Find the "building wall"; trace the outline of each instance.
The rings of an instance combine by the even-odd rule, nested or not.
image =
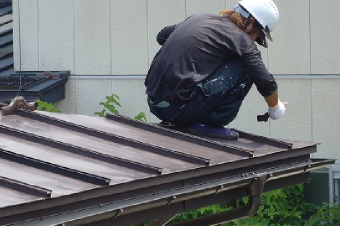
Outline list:
[[[102,109],[99,103],[105,100],[105,96],[116,94],[120,97],[122,106],[119,113],[132,117],[142,111],[147,112],[148,122],[159,122],[149,112],[146,103],[146,98],[143,82],[152,58],[160,47],[155,41],[155,37],[159,30],[165,26],[177,23],[194,13],[207,12],[215,13],[224,8],[231,8],[236,4],[237,0],[71,0],[13,0],[14,14],[14,33],[15,69],[19,71],[43,70],[71,70],[72,75],[66,86],[66,98],[55,104],[65,113],[93,115],[93,113]],[[279,84],[281,100],[289,103],[286,116],[281,120],[258,123],[255,116],[266,112],[267,106],[254,87],[245,100],[238,117],[230,126],[246,131],[276,138],[304,140],[321,143],[315,157],[340,159],[340,119],[339,121],[340,105],[338,98],[340,94],[340,43],[337,39],[340,35],[340,31],[336,26],[340,19],[336,16],[340,9],[340,0],[276,0],[280,13],[280,20],[273,34],[274,42],[266,49],[261,48],[262,55],[267,67],[275,76]]]

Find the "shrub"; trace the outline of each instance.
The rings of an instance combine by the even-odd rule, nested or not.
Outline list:
[[[219,224],[225,226],[286,226],[314,226],[325,225],[333,226],[340,225],[340,206],[336,205],[330,206],[329,203],[325,203],[321,206],[316,206],[313,204],[305,201],[304,192],[304,184],[293,186],[264,193],[261,198],[261,204],[257,213],[255,216],[241,219],[226,223]],[[175,225],[176,223],[212,214],[230,210],[242,206],[247,205],[249,200],[248,198],[243,198],[233,203],[223,204],[218,204],[194,210],[181,213],[174,218],[170,223]]]

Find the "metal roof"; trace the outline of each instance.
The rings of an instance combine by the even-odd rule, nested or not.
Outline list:
[[[13,29],[12,6],[12,1],[10,0],[1,0],[0,3],[0,75],[5,74],[9,74],[14,72],[13,48]]]
[[[18,71],[7,75],[0,75],[0,102],[10,103],[12,99],[18,96],[22,96],[28,101],[34,101],[38,99],[50,103],[54,103],[65,98],[65,85],[67,81],[71,71]]]
[[[41,225],[59,224],[72,225],[101,223],[101,225],[127,225],[147,220],[166,218],[179,212],[205,205],[231,200],[248,195],[258,198],[263,190],[269,190],[307,181],[310,170],[332,164],[335,160],[310,159],[310,154],[315,153],[318,145],[310,142],[276,140],[239,131],[241,137],[236,141],[232,141],[193,136],[178,128],[166,125],[158,125],[142,122],[119,116],[109,115],[105,118],[35,111],[33,105],[18,97],[11,104],[3,109],[0,123],[0,224]],[[255,214],[253,205],[247,210],[247,214]]]

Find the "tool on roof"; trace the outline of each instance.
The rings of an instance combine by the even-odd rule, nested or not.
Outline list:
[[[259,122],[263,122],[261,121],[266,122],[267,122],[269,117],[269,115],[267,111],[266,113],[262,115],[258,115],[257,117],[257,121]]]
[[[266,112],[266,113],[262,115],[258,115],[257,117],[257,121],[260,122],[267,122],[269,118],[270,117],[268,112]],[[284,102],[283,105],[286,107],[288,104],[288,102]]]

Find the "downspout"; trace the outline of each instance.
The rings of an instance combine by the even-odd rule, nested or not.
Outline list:
[[[249,204],[246,206],[229,211],[210,215],[196,219],[183,222],[176,224],[180,226],[185,226],[210,225],[214,225],[231,221],[255,215],[260,206],[261,202],[261,194],[262,196],[264,186],[268,178],[268,174],[258,174],[253,180],[252,184],[248,187],[249,199]]]

